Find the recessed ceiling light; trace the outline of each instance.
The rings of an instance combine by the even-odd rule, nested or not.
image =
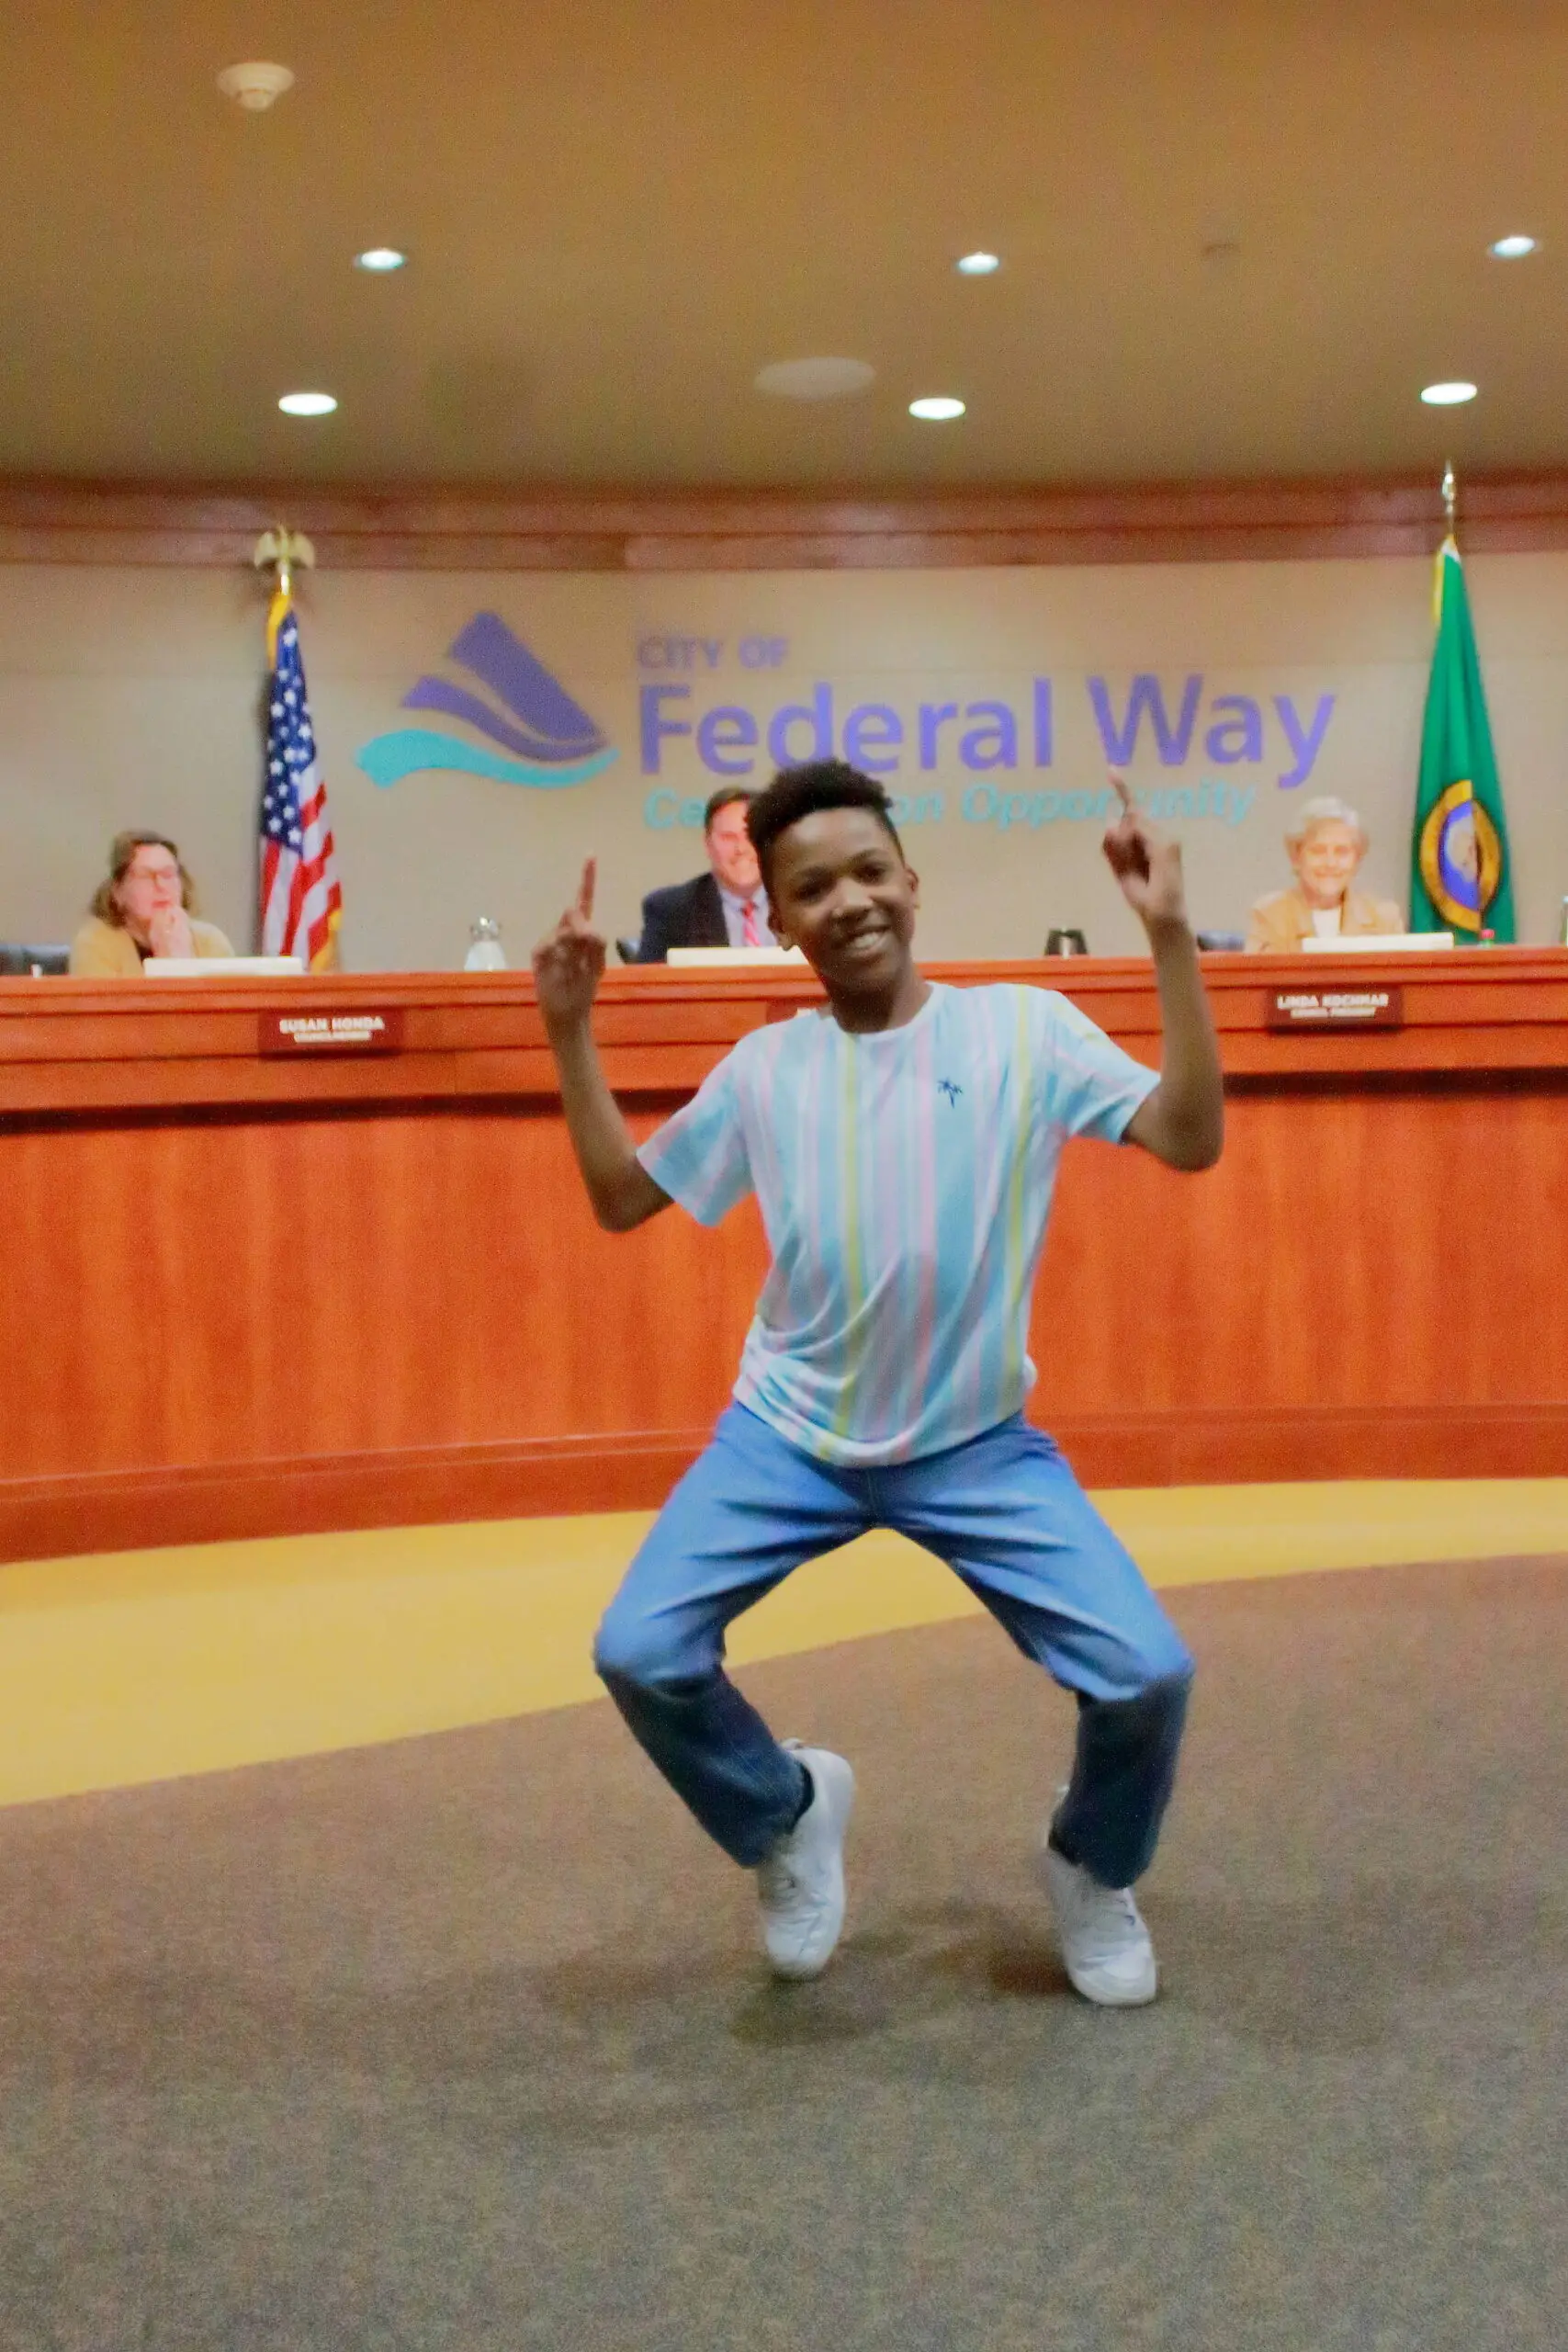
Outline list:
[[[966,276],[982,276],[995,273],[1001,266],[999,255],[985,251],[976,251],[961,256],[954,265],[957,271]]]
[[[775,362],[763,367],[753,379],[755,389],[762,393],[807,401],[847,396],[865,390],[874,379],[874,368],[866,362],[853,358],[821,356]]]
[[[278,408],[290,416],[315,417],[326,415],[336,410],[338,403],[335,397],[325,391],[306,391],[287,393],[278,400]]]
[[[1420,393],[1421,401],[1428,405],[1444,406],[1465,404],[1476,397],[1478,389],[1474,383],[1461,380],[1437,382],[1425,387]]]
[[[383,246],[367,249],[355,256],[355,266],[376,275],[393,272],[404,266],[407,259],[406,254],[396,249]]]
[[[265,111],[293,85],[295,77],[290,68],[267,61],[248,61],[223,70],[217,77],[217,87],[246,111]]]
[[[1503,236],[1490,245],[1489,250],[1494,257],[1508,260],[1526,257],[1539,250],[1539,239],[1521,232]]]
[[[910,415],[922,421],[951,421],[965,414],[965,404],[961,399],[946,396],[929,396],[916,399],[909,403],[908,412]]]

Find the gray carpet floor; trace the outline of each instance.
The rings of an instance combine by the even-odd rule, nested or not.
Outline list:
[[[1201,1672],[1180,1791],[1145,1899],[1167,1984],[1153,2010],[1099,2014],[1070,1995],[1052,1951],[1028,1857],[1071,1737],[1071,1711],[984,1620],[904,1633],[751,1670],[743,1679],[779,1728],[840,1746],[860,1770],[847,1942],[818,1984],[775,1988],[752,1956],[751,1884],[707,1848],[602,1704],[401,1746],[0,1813],[0,2344],[6,2352],[1122,2352],[1179,2346],[1211,2352],[1529,2352],[1568,2344],[1568,1558],[1316,1577],[1176,1594]]]

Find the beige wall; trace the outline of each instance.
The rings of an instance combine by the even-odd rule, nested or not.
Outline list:
[[[303,645],[345,890],[344,961],[356,968],[456,967],[475,913],[497,917],[514,962],[561,902],[585,851],[598,851],[607,927],[634,929],[640,892],[701,867],[699,834],[648,821],[713,788],[691,737],[666,741],[658,775],[639,761],[639,692],[655,684],[691,685],[666,712],[694,719],[721,702],[768,716],[829,685],[839,748],[852,707],[885,703],[903,719],[909,743],[889,786],[925,803],[906,841],[923,882],[922,944],[930,955],[1035,954],[1051,922],[1079,923],[1099,951],[1132,950],[1137,933],[1098,859],[1094,803],[1105,765],[1088,682],[1099,677],[1114,717],[1137,674],[1154,675],[1174,717],[1190,676],[1201,678],[1200,713],[1185,761],[1163,764],[1145,724],[1129,773],[1145,791],[1190,794],[1178,815],[1199,922],[1240,928],[1251,899],[1287,877],[1279,839],[1293,805],[1314,792],[1338,792],[1362,808],[1374,835],[1368,880],[1402,899],[1430,630],[1429,565],[1418,560],[1337,561],[1086,569],[638,577],[320,572],[301,591]],[[213,920],[251,944],[263,602],[255,581],[220,571],[0,567],[0,795],[7,854],[0,865],[0,937],[67,937],[96,883],[108,835],[124,823],[150,822],[178,838]],[[1521,938],[1554,938],[1568,878],[1568,555],[1478,557],[1468,567],[1515,854]],[[486,608],[499,614],[602,727],[617,756],[595,780],[558,792],[438,770],[378,788],[355,763],[370,741],[415,724],[482,743],[462,722],[400,708],[400,696],[425,673],[473,685],[444,655],[464,623]],[[953,721],[940,727],[935,767],[919,768],[919,705],[1004,703],[1018,715],[1018,766],[964,770]],[[1275,698],[1307,715],[1335,699],[1310,778],[1292,791],[1277,781],[1292,767]],[[1208,746],[1214,696],[1250,698],[1263,717],[1262,759],[1218,757],[1247,747],[1236,702],[1216,714],[1234,729]],[[1052,763],[1036,765],[1034,680],[1051,681]],[[687,672],[666,640],[712,640]],[[742,664],[769,643],[787,647],[780,666]]]

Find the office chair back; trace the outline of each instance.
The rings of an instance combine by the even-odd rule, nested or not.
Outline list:
[[[62,976],[68,973],[70,951],[68,944],[0,944],[0,977],[36,977]]]

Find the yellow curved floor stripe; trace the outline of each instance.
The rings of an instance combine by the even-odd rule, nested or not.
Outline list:
[[[380,1742],[579,1702],[599,1695],[587,1658],[592,1627],[650,1517],[642,1513],[468,1524],[214,1544],[0,1566],[0,1804],[12,1804]],[[1568,1552],[1568,1479],[1313,1484],[1108,1491],[1096,1499],[1156,1587],[1412,1562]],[[976,1606],[941,1564],[899,1538],[878,1533],[804,1569],[736,1627],[731,1656],[742,1663],[970,1614]]]

